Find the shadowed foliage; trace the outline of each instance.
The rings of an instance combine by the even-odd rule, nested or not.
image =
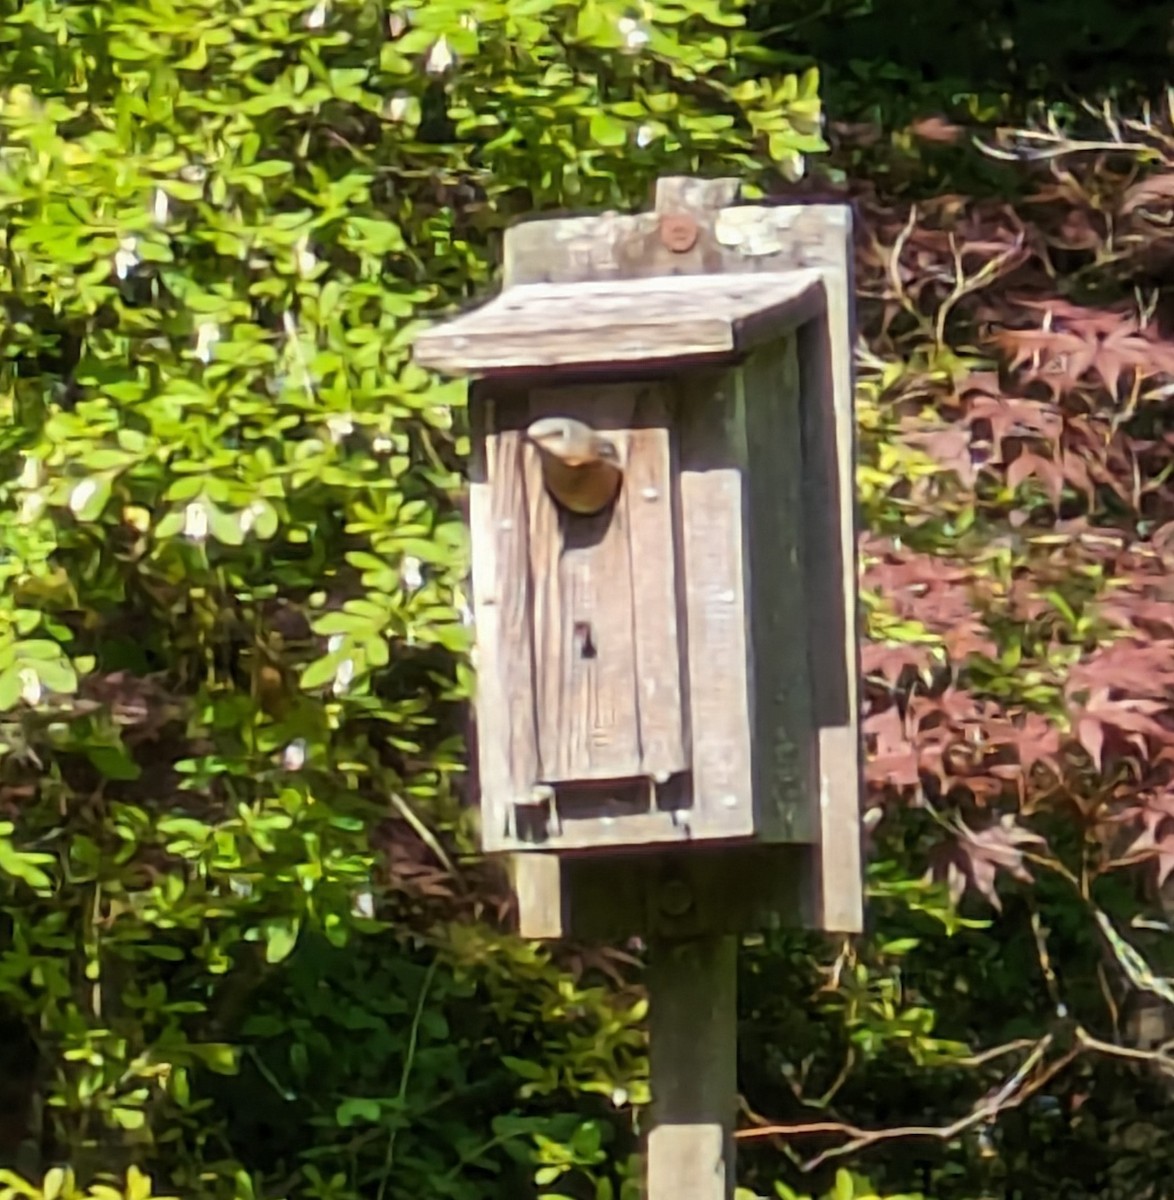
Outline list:
[[[474,855],[461,732],[469,685],[461,392],[409,364],[418,323],[492,289],[501,227],[521,212],[642,206],[659,173],[737,173],[780,194],[849,197],[857,213],[860,465],[868,766],[869,930],[849,945],[792,935],[748,940],[742,958],[743,1184],[762,1196],[1161,1197],[1169,1192],[1170,872],[1174,861],[1174,626],[1170,304],[1174,138],[1160,83],[1170,16],[1161,6],[840,4],[752,6],[774,54],[742,27],[743,6],[711,0],[667,4],[190,0],[0,1],[0,1150],[2,1196],[145,1200],[154,1186],[183,1196],[629,1200],[647,1081],[638,955],[625,949],[531,947],[510,935],[503,881]],[[815,61],[834,101],[824,154]]]

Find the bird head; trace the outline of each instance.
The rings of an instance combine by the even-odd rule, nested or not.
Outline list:
[[[561,458],[581,448],[584,440],[579,422],[563,417],[550,417],[536,420],[526,430],[526,437],[538,447]]]
[[[583,422],[569,417],[549,417],[536,420],[526,429],[526,437],[541,451],[569,465],[584,464],[604,459],[616,462],[617,455],[614,445]]]
[[[616,463],[618,456],[615,444],[572,416],[544,416],[527,427],[526,436],[540,450],[571,466],[582,463],[597,462],[601,459]]]

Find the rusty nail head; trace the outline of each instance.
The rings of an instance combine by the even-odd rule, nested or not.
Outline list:
[[[696,244],[699,232],[696,220],[687,214],[667,214],[662,217],[660,223],[660,236],[663,244],[673,253],[685,253]]]

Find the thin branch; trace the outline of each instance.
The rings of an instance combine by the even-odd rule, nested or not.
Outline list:
[[[420,1028],[425,1006],[440,959],[435,956],[428,966],[418,996],[401,1073],[401,1077],[396,1099],[401,1109],[406,1100],[412,1070],[417,1052]],[[396,1138],[400,1128],[398,1113],[396,1121],[389,1131],[383,1169],[376,1194],[376,1200],[384,1200],[393,1170]]]
[[[1165,1073],[1174,1075],[1174,1059],[1169,1052],[1169,1045],[1150,1050],[1140,1050],[1104,1041],[1093,1036],[1079,1026],[1075,1032],[1079,1044],[1081,1048],[1108,1056],[1156,1066]]]
[[[973,142],[979,150],[990,157],[1003,161],[1017,162],[1024,161],[1044,161],[1076,153],[1111,152],[1146,153],[1154,149],[1147,144],[1131,142],[1070,140],[1058,134],[1026,130],[1016,130],[1016,136],[1023,140],[1044,143],[1038,148],[1026,147],[1006,149],[988,144],[976,137]]]
[[[919,1138],[948,1141],[978,1125],[995,1122],[1001,1113],[1017,1108],[1083,1055],[1093,1053],[1130,1062],[1155,1066],[1165,1074],[1174,1075],[1174,1040],[1151,1051],[1122,1046],[1095,1037],[1082,1026],[1074,1026],[1075,1045],[1037,1072],[1054,1040],[1051,1033],[1037,1040],[1020,1039],[959,1061],[959,1065],[980,1065],[1012,1050],[1032,1047],[1020,1066],[998,1089],[984,1097],[971,1112],[944,1126],[908,1126],[869,1130],[845,1122],[825,1121],[789,1124],[768,1123],[743,1104],[743,1109],[756,1127],[735,1132],[737,1140],[780,1139],[836,1133],[847,1139],[798,1164],[802,1171],[809,1172],[831,1160],[844,1157],[878,1144],[900,1139]],[[1164,997],[1151,972],[1132,961],[1137,952],[1119,937],[1100,911],[1093,908],[1117,958],[1136,985]],[[1058,1015],[1063,1018],[1068,1014],[1051,962],[1046,933],[1038,913],[1032,911],[1031,926],[1041,969]]]
[[[1050,1034],[1038,1041],[1015,1073],[991,1096],[980,1103],[972,1112],[945,1126],[908,1126],[870,1131],[844,1122],[816,1122],[788,1125],[769,1125],[736,1132],[735,1137],[742,1140],[839,1133],[849,1140],[821,1152],[799,1165],[804,1172],[810,1172],[829,1160],[846,1156],[882,1142],[911,1138],[928,1138],[947,1142],[972,1127],[995,1120],[1001,1112],[1018,1107],[1079,1055],[1082,1047],[1075,1047],[1029,1082],[1026,1078],[1039,1064],[1053,1041]]]

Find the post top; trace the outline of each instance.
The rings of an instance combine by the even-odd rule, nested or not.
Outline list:
[[[484,306],[425,331],[415,342],[415,359],[423,365],[454,375],[562,367],[624,365],[732,357],[780,334],[783,326],[799,323],[816,314],[824,304],[821,270],[807,268],[785,271],[714,275],[702,274],[564,283],[534,283],[514,285]]]

